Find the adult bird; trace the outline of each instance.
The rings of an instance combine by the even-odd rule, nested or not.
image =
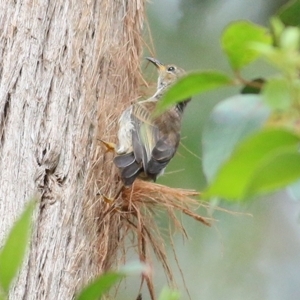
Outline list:
[[[148,60],[155,65],[158,71],[158,76],[157,89],[154,95],[146,100],[135,103],[126,109],[122,114],[119,120],[118,143],[115,148],[116,156],[114,160],[115,165],[120,169],[121,178],[125,186],[131,186],[137,177],[146,180],[151,180],[156,181],[156,178],[163,173],[165,168],[176,152],[180,141],[181,123],[183,113],[186,106],[190,99],[186,99],[170,108],[158,116],[154,116],[154,112],[157,104],[164,94],[167,89],[180,77],[185,74],[184,70],[172,64],[168,65],[163,64],[156,59],[148,57]]]

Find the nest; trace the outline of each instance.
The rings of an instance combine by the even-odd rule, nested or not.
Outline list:
[[[171,227],[180,232],[186,237],[188,236],[180,219],[180,215],[184,214],[207,226],[211,225],[212,219],[198,215],[194,210],[202,206],[208,208],[208,203],[202,203],[195,199],[195,195],[199,199],[200,194],[196,191],[169,187],[151,182],[144,181],[137,179],[131,188],[123,188],[122,192],[118,198],[110,204],[106,214],[115,220],[120,220],[119,227],[122,231],[122,237],[119,236],[118,248],[124,248],[126,239],[131,233],[135,237],[132,241],[134,247],[138,253],[140,261],[149,264],[151,261],[151,253],[153,252],[158,260],[162,265],[169,281],[169,285],[176,286],[166,253],[165,248],[165,233],[157,223],[157,215],[164,212],[168,217]],[[145,280],[152,299],[156,299],[154,290],[151,272],[142,276],[141,288]],[[172,233],[170,230],[167,237],[172,241]],[[173,249],[174,254],[176,255],[175,249]]]

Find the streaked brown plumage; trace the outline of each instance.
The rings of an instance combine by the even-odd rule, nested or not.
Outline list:
[[[116,150],[117,155],[114,159],[116,166],[120,169],[122,180],[125,186],[130,186],[138,176],[143,179],[155,181],[158,176],[163,173],[164,169],[175,154],[180,141],[181,122],[183,111],[190,98],[169,109],[157,117],[153,117],[153,113],[158,102],[167,88],[186,72],[174,65],[165,65],[152,58],[146,58],[157,67],[159,73],[157,89],[156,93],[150,98],[132,105],[123,112],[119,120],[118,143]]]

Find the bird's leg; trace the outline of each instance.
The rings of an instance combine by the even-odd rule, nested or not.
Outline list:
[[[121,193],[124,186],[123,182],[120,182],[117,187],[116,195],[113,197],[109,197],[103,194],[102,195],[103,198],[106,203],[111,204],[118,198]],[[101,139],[97,139],[102,142],[106,148],[106,152],[116,152],[116,144],[109,142],[107,142]]]
[[[106,152],[115,152],[116,146],[116,144],[109,142],[107,142],[101,139],[97,139],[102,142],[106,148]]]
[[[113,197],[108,197],[102,194],[102,196],[105,202],[109,204],[111,204],[118,198],[121,193],[123,189],[124,185],[121,181],[117,187],[117,191],[115,196]]]

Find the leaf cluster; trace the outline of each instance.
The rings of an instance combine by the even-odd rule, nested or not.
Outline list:
[[[221,46],[232,70],[231,74],[226,74],[217,70],[193,72],[182,78],[166,92],[158,107],[158,113],[189,97],[208,91],[231,86],[240,86],[241,93],[219,102],[213,110],[203,135],[203,168],[209,184],[204,194],[207,198],[217,197],[233,201],[248,199],[253,196],[274,191],[287,186],[300,178],[299,126],[300,122],[300,21],[299,14],[300,0],[290,2],[279,10],[277,14],[271,18],[269,27],[264,27],[245,20],[233,22],[226,27],[221,37]],[[273,67],[275,73],[267,78],[261,78],[258,73],[256,78],[246,79],[241,74],[247,66],[259,59],[264,60]]]

